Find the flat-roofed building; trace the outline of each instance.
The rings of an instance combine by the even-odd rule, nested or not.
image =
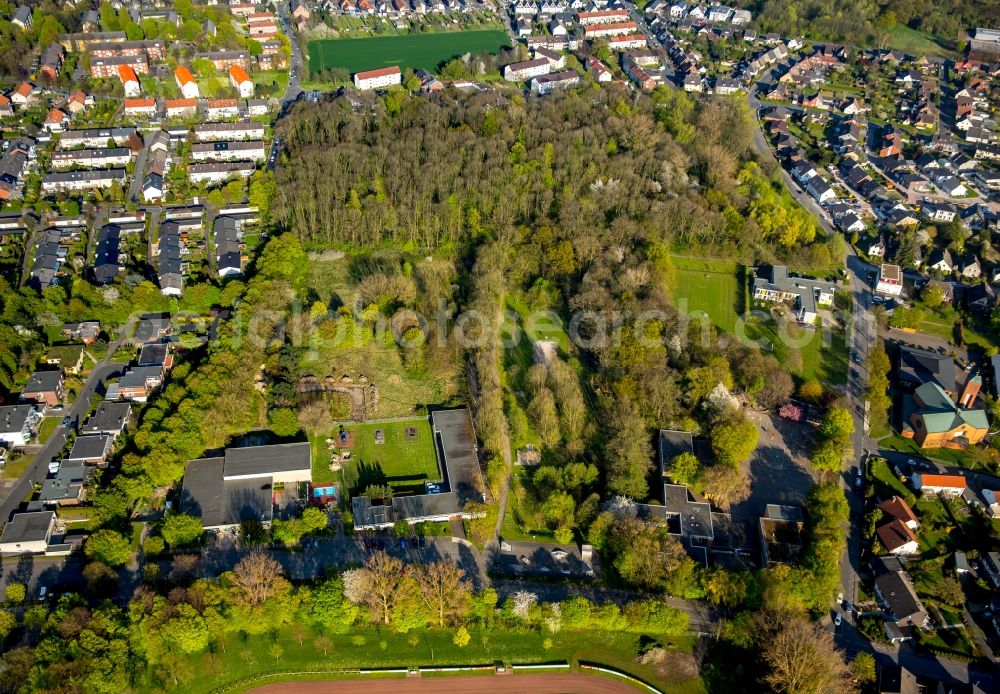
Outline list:
[[[49,546],[55,524],[55,513],[51,510],[16,514],[6,525],[0,538],[0,554],[6,555],[39,554],[45,553]]]

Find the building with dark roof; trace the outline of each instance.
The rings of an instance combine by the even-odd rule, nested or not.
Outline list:
[[[55,475],[45,480],[42,484],[38,499],[44,507],[69,506],[79,504],[83,496],[84,486],[86,478],[86,464],[82,461],[67,461],[61,463]]]
[[[498,552],[493,557],[491,569],[500,573],[516,575],[565,576],[584,578],[594,577],[594,557],[592,548],[588,545],[578,548],[575,544],[563,545],[548,543],[516,542],[501,541]]]
[[[191,461],[185,471],[180,503],[182,511],[200,518],[205,529],[215,531],[235,526],[246,519],[258,520],[266,525],[271,522],[273,513],[272,492],[275,483],[290,484],[311,481],[311,445],[307,442],[294,443],[228,448],[222,456]]]
[[[753,297],[755,301],[770,302],[791,302],[800,322],[810,324],[816,320],[819,307],[832,305],[836,288],[835,283],[790,275],[786,267],[775,265],[767,268],[763,268],[755,274],[753,286],[754,292]]]
[[[24,447],[34,435],[41,415],[33,405],[21,404],[22,405],[0,407],[0,442],[11,447]]]
[[[51,511],[41,511],[16,514],[6,525],[0,538],[0,554],[6,555],[37,554],[45,553],[48,548],[52,535],[55,523],[55,513]]]
[[[107,458],[113,447],[114,438],[110,434],[82,435],[76,438],[66,460],[72,462],[81,462],[93,464],[102,467],[107,466]]]
[[[901,640],[908,637],[901,629],[909,627],[922,627],[927,621],[929,615],[916,593],[909,575],[904,569],[900,561],[894,558],[880,557],[872,561],[872,567],[875,574],[875,591],[876,597],[886,616],[896,630],[890,632],[887,624],[890,640]]]
[[[80,435],[89,435],[106,434],[116,437],[128,427],[132,421],[131,405],[127,402],[113,402],[105,400],[101,402],[97,409],[80,429]]]
[[[899,349],[896,365],[896,385],[912,390],[928,382],[935,382],[940,386],[952,397],[956,396],[959,376],[959,369],[950,355],[938,353],[902,345]]]
[[[31,374],[20,395],[21,401],[28,401],[52,407],[60,403],[65,394],[62,370],[53,370],[51,371],[37,371]]]
[[[761,567],[767,567],[782,563],[790,564],[796,562],[804,545],[804,521],[801,509],[797,507],[772,504],[767,504],[764,516],[759,518],[759,529],[761,544]]]
[[[110,284],[122,270],[120,256],[120,240],[121,228],[115,224],[106,224],[100,229],[97,242],[93,270],[95,283],[99,285]]]

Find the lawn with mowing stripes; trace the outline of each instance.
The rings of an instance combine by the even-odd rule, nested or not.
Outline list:
[[[373,37],[311,41],[308,46],[310,73],[314,73],[333,68],[343,68],[353,73],[390,66],[436,71],[439,65],[455,57],[468,53],[488,52],[495,53],[502,47],[510,45],[509,37],[501,30],[480,30],[475,31],[417,34],[401,36]]]

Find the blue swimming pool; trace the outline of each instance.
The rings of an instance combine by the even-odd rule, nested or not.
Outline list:
[[[312,490],[314,497],[335,496],[337,488],[334,486],[322,486],[320,487],[314,487]]]

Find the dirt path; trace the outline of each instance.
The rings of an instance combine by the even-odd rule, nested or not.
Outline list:
[[[627,684],[609,678],[580,674],[532,674],[511,676],[468,676],[395,679],[328,681],[310,681],[275,683],[251,690],[255,694],[323,694],[345,692],[367,694],[425,694],[431,692],[435,694],[633,694],[638,690]]]

